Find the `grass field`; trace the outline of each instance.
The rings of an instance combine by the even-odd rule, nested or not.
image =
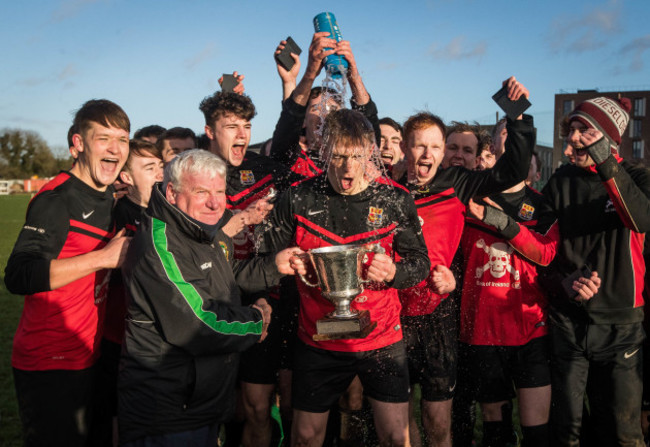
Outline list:
[[[29,195],[12,195],[8,196],[0,196],[0,307],[0,315],[0,446],[7,447],[22,446],[22,440],[10,362],[13,337],[18,323],[23,304],[23,297],[10,294],[4,284],[4,272],[6,264],[20,229],[25,219],[25,213],[30,197]]]

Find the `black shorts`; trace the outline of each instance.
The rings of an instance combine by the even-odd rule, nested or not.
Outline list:
[[[88,434],[90,411],[95,375],[95,368],[76,370],[25,371],[13,368],[14,380],[20,416],[23,428],[24,445],[28,447],[46,445],[50,446],[81,447],[85,445]]]
[[[280,316],[278,312],[278,301],[272,298],[267,300],[272,307],[271,322],[268,328],[268,334],[264,341],[256,344],[241,354],[238,377],[239,381],[256,384],[275,384],[277,379],[277,374],[280,367],[282,338],[282,331],[280,325]]]
[[[458,347],[456,322],[452,313],[448,311],[449,306],[444,300],[433,313],[421,316],[402,316],[401,319],[407,352],[410,380],[412,385],[419,382],[422,392],[422,398],[430,402],[447,400],[452,398],[456,387]]]
[[[292,379],[292,404],[294,409],[316,413],[326,412],[335,404],[346,390],[356,375],[358,375],[364,388],[364,395],[382,402],[399,403],[408,402],[409,394],[408,370],[404,345],[403,341],[376,350],[360,352],[341,352],[324,350],[312,347],[298,341],[296,346]]]
[[[476,401],[487,403],[509,400],[515,397],[515,389],[541,387],[551,385],[549,358],[549,341],[547,335],[533,339],[524,346],[500,346],[466,345],[468,361],[472,367],[470,371],[472,383],[476,386]]]

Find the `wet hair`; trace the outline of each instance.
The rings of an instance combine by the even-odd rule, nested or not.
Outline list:
[[[329,152],[334,146],[355,147],[365,147],[375,145],[375,133],[372,125],[364,115],[357,111],[349,109],[339,109],[328,114],[325,120],[323,134],[324,148]]]
[[[204,115],[206,125],[211,126],[221,117],[229,114],[233,114],[237,117],[246,121],[251,121],[256,113],[255,107],[250,97],[231,92],[218,91],[211,96],[204,98],[200,103],[199,108]]]
[[[327,87],[323,87],[319,86],[317,87],[313,87],[310,92],[308,100],[308,104],[310,102],[319,96],[323,94],[328,95],[332,99],[341,107],[343,107],[343,98],[340,92],[334,89]]]
[[[133,157],[156,157],[162,161],[162,152],[158,149],[157,145],[142,139],[133,139],[129,141],[129,153],[127,161],[123,167],[122,171],[130,171]]]
[[[394,129],[402,134],[403,132],[402,126],[397,122],[391,118],[389,117],[386,117],[379,119],[378,124],[381,125],[387,125]]]
[[[431,127],[438,127],[442,134],[444,139],[447,134],[447,128],[443,121],[440,117],[429,112],[420,112],[408,118],[404,124],[402,134],[404,141],[407,141],[411,133],[417,130],[425,129]]]
[[[193,142],[193,148],[196,147],[196,137],[195,133],[191,129],[182,127],[174,127],[165,131],[157,140],[156,145],[162,154],[165,140],[175,139],[179,139],[183,140],[186,139],[191,138]]]
[[[165,128],[159,125],[150,125],[137,130],[132,137],[135,139],[143,139],[149,137],[155,137],[157,140],[166,130]]]
[[[121,107],[111,101],[104,99],[94,99],[86,102],[82,106],[75,114],[72,127],[75,128],[76,133],[86,133],[91,126],[91,123],[96,123],[105,127],[116,127],[130,133],[130,121],[127,115]]]
[[[163,191],[166,191],[167,184],[171,183],[176,191],[182,191],[183,187],[183,178],[184,174],[194,175],[207,174],[212,178],[218,175],[225,179],[226,177],[226,163],[218,156],[202,149],[192,149],[183,152],[174,158],[171,162],[167,164],[164,170],[163,185]]]

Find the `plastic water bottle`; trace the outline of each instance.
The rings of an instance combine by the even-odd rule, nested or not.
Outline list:
[[[315,32],[322,32],[326,31],[330,33],[329,37],[334,39],[338,42],[342,40],[342,37],[334,14],[329,12],[322,12],[313,18]],[[342,72],[347,71],[348,63],[344,57],[336,54],[331,54],[325,60],[325,70],[335,79],[342,78]],[[325,48],[328,50],[332,48]]]

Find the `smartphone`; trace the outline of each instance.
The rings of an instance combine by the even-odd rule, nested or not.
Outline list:
[[[221,86],[221,91],[226,93],[230,93],[234,91],[234,89],[239,83],[239,81],[231,74],[225,74],[225,73],[222,75],[223,79]]]
[[[565,293],[568,298],[575,298],[579,293],[572,288],[574,281],[578,280],[581,277],[590,278],[592,273],[589,265],[584,265],[572,273],[561,281],[562,287]]]
[[[493,99],[511,120],[515,120],[520,115],[532,105],[523,94],[518,100],[514,101],[510,100],[507,96],[507,86],[505,86],[492,96]]]
[[[278,54],[274,56],[276,60],[285,70],[289,71],[294,66],[295,62],[290,53],[300,55],[302,50],[294,41],[290,35],[286,40],[286,43],[283,50]]]

